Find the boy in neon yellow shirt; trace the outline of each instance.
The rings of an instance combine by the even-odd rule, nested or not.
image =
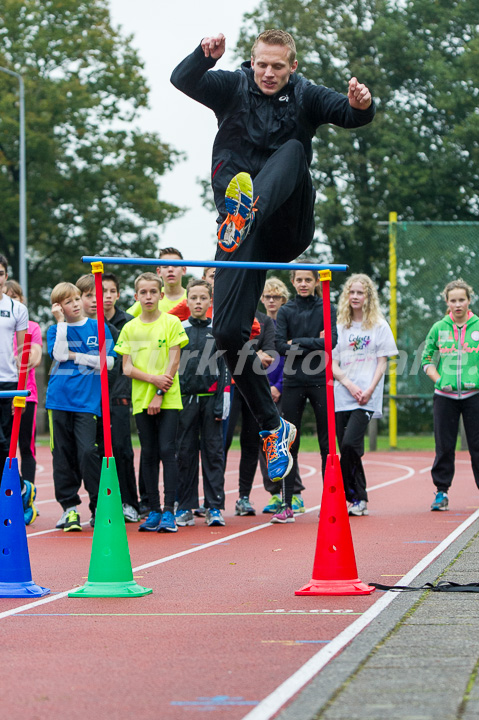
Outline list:
[[[147,272],[140,275],[135,282],[135,299],[141,304],[141,315],[123,326],[116,347],[117,352],[123,356],[123,373],[132,378],[132,404],[141,446],[142,470],[150,506],[148,518],[139,527],[139,531],[177,532],[174,514],[174,505],[178,481],[178,471],[176,457],[176,440],[179,412],[182,408],[178,371],[181,350],[189,341],[179,319],[158,309],[161,292],[161,279],[153,273]],[[163,463],[164,502],[163,513],[161,509],[159,491],[159,461]]]

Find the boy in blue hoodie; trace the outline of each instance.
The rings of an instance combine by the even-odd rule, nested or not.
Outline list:
[[[96,441],[97,416],[101,416],[101,397],[100,364],[97,321],[83,316],[80,293],[76,286],[68,282],[63,282],[56,285],[51,293],[52,313],[57,323],[47,330],[47,349],[54,361],[50,372],[46,400],[49,417],[55,491],[56,500],[62,505],[63,513],[56,526],[66,532],[82,530],[77,506],[81,503],[79,492],[82,480],[89,495],[91,516],[90,525],[94,526],[101,467]],[[106,326],[107,368],[112,369],[115,356],[111,334]]]

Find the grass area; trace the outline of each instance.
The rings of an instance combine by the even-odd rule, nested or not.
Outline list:
[[[434,451],[434,439],[432,435],[427,435],[423,436],[400,436],[397,440],[398,445],[397,450],[405,450],[410,451],[415,450],[430,451]],[[304,452],[319,452],[319,447],[317,437],[310,435],[301,435],[301,441],[300,450]],[[390,449],[389,444],[389,438],[386,436],[378,436],[377,441],[377,451],[386,451]],[[232,445],[232,449],[240,449],[239,438],[235,437]],[[369,452],[369,437],[365,438],[365,450]]]
[[[434,451],[434,439],[432,435],[410,435],[398,436],[397,443],[397,450],[408,451]],[[304,452],[318,452],[319,448],[316,436],[310,435],[302,435],[300,449]],[[378,436],[377,441],[377,451],[387,451],[390,449],[388,436]],[[36,439],[39,446],[49,446],[49,436],[41,436]],[[240,449],[239,436],[234,436],[231,449],[236,450]],[[132,434],[133,447],[139,447],[138,435]],[[369,438],[366,437],[365,448],[369,452]],[[460,439],[458,438],[457,450],[460,450]]]

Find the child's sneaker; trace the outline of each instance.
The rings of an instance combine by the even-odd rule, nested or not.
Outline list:
[[[267,466],[269,478],[274,482],[282,480],[291,470],[293,463],[293,459],[289,450],[295,439],[297,431],[294,425],[280,418],[280,426],[273,431],[265,430],[259,433],[263,440],[263,449],[266,455]]]
[[[170,511],[164,511],[158,528],[158,532],[177,532],[177,527],[174,514]]]
[[[125,503],[122,504],[123,515],[126,522],[134,523],[139,522],[140,516],[138,512],[132,505]]]
[[[280,510],[282,505],[281,499],[279,495],[273,495],[269,503],[264,507],[262,512],[265,514],[274,514]]]
[[[147,531],[154,532],[158,531],[162,517],[161,512],[151,510],[146,520],[139,526],[138,530],[144,532],[142,531]]]
[[[193,510],[193,514],[198,517],[205,517],[206,511],[206,509],[203,505],[198,508]]]
[[[448,510],[448,497],[447,493],[439,491],[436,495],[434,501],[431,506],[431,511],[443,511]]]
[[[228,214],[225,220],[220,227],[218,233],[219,247],[227,252],[233,252],[240,245],[250,232],[254,217],[255,210],[253,200],[253,184],[251,176],[245,172],[241,172],[233,177],[228,186],[225,193],[225,204]]]
[[[63,529],[65,525],[69,511],[70,510],[65,510],[56,524],[56,529]]]
[[[351,516],[368,516],[367,502],[363,500],[356,500],[351,503],[348,509],[348,514]]]
[[[239,498],[236,502],[235,507],[235,515],[244,516],[252,515],[256,515],[256,512],[249,499],[247,496]]]
[[[195,526],[195,521],[193,513],[191,510],[180,510],[175,513],[176,524],[181,527],[190,526]]]
[[[68,511],[63,527],[64,532],[75,531],[83,531],[80,523],[80,516],[76,509],[77,508],[73,508]]]
[[[141,500],[139,504],[139,511],[140,519],[142,519],[147,518],[151,510],[148,502]]]
[[[300,494],[296,495],[293,495],[292,500],[292,509],[294,514],[300,514],[305,512],[305,508],[304,503],[302,496]]]
[[[206,510],[205,521],[208,526],[225,526],[225,521],[222,514],[220,510],[216,508],[209,508]]]
[[[295,521],[294,514],[292,508],[287,505],[283,505],[280,511],[277,512],[271,519],[271,523],[285,524],[286,523],[294,523]]]
[[[24,487],[22,495],[23,508],[24,512],[24,517],[25,525],[30,525],[36,519],[37,515],[37,510],[34,504],[34,500],[36,496],[37,491],[35,486],[30,481],[24,480]]]

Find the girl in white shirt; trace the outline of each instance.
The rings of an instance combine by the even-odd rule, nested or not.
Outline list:
[[[340,459],[346,497],[350,505],[348,514],[357,516],[368,515],[367,502],[366,479],[361,459],[364,453],[364,438],[369,421],[374,417],[382,417],[384,378],[388,358],[397,354],[397,347],[391,330],[380,309],[377,291],[371,279],[366,274],[354,274],[346,281],[339,300],[337,321],[338,341],[333,351],[333,366],[336,419],[336,429],[341,455]]]

